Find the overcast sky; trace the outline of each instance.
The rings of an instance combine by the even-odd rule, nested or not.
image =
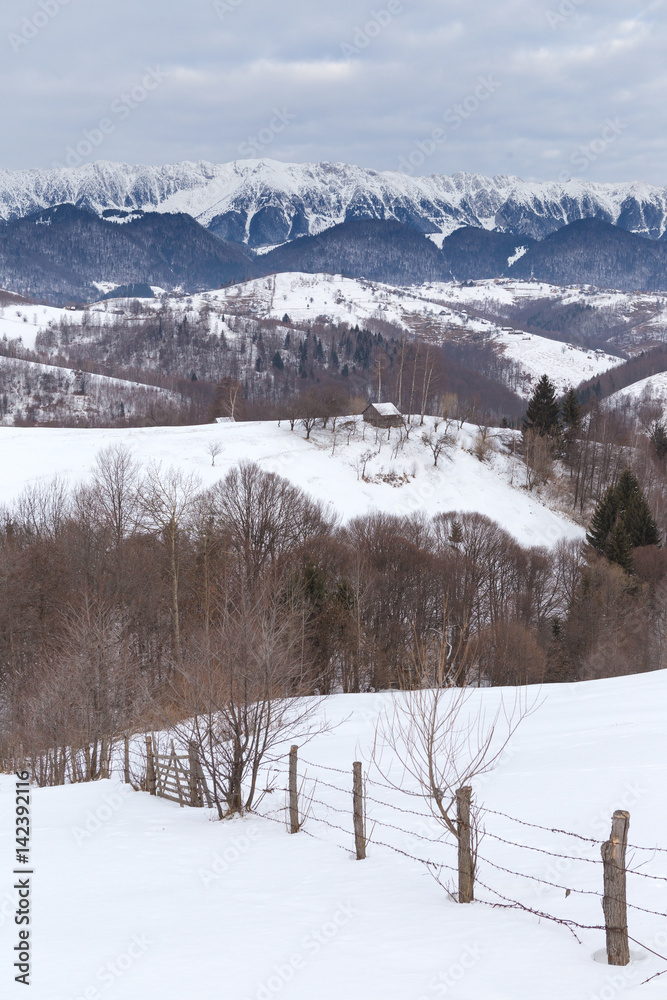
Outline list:
[[[667,184],[667,1],[659,0],[642,5],[628,0],[385,0],[367,3],[350,0],[105,0],[3,0],[0,13],[2,125],[2,168],[45,167],[64,162],[68,150],[98,143],[84,158],[162,164],[188,159],[221,162],[259,154],[287,161],[343,161],[383,170],[412,168],[416,174],[451,173],[459,170],[548,180],[572,176],[601,181],[636,180]]]

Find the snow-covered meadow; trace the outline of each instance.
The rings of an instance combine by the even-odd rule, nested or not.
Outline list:
[[[32,791],[33,889],[33,997],[37,1000],[185,1000],[314,1000],[433,1000],[444,996],[458,1000],[604,1000],[665,997],[665,977],[640,985],[667,965],[646,948],[667,955],[667,918],[629,909],[632,963],[624,969],[604,965],[604,932],[577,929],[578,940],[563,926],[525,912],[486,905],[503,901],[495,892],[544,913],[596,927],[602,923],[600,845],[550,833],[487,812],[478,870],[478,901],[465,907],[453,902],[420,862],[400,853],[455,866],[456,848],[434,823],[423,800],[368,785],[368,859],[354,859],[351,808],[351,761],[368,761],[377,715],[391,704],[391,694],[335,695],[321,707],[334,728],[303,749],[301,771],[316,799],[303,833],[289,837],[283,823],[284,794],[275,790],[258,808],[274,820],[253,816],[217,823],[207,809],[192,809],[126,789],[114,773],[110,780]],[[617,807],[630,810],[630,843],[646,847],[667,847],[664,791],[667,769],[664,711],[667,676],[661,673],[547,688],[535,694],[536,709],[519,727],[496,770],[475,785],[476,799],[487,807],[535,824],[569,830],[601,842],[608,836],[611,814]],[[12,866],[14,779],[0,775],[0,858],[0,952],[4,970],[10,969],[16,936]],[[664,882],[630,875],[629,903],[665,913]],[[631,866],[648,875],[667,875],[666,854],[631,850]],[[490,713],[513,693],[489,688],[474,695]],[[24,995],[5,972],[4,998]],[[423,815],[396,812],[394,805]]]
[[[512,453],[515,432],[495,430],[490,437],[491,446],[485,462],[474,455],[476,427],[451,423],[452,445],[441,454],[436,468],[430,447],[421,440],[424,433],[434,433],[434,418],[428,416],[423,427],[414,426],[408,441],[400,445],[400,430],[377,431],[357,417],[338,421],[335,435],[331,427],[314,429],[308,441],[299,423],[292,432],[288,422],[224,423],[164,428],[102,429],[0,428],[0,456],[3,472],[0,482],[0,503],[9,504],[27,484],[46,483],[56,475],[74,483],[88,479],[99,450],[117,441],[126,445],[143,467],[153,462],[176,466],[200,476],[203,486],[211,485],[241,460],[256,460],[262,468],[290,479],[345,520],[373,509],[401,515],[423,512],[429,516],[451,510],[479,512],[495,520],[523,544],[553,546],[561,539],[583,538],[583,531],[577,524],[546,506],[536,493],[525,490],[525,469],[520,458]],[[214,443],[222,449],[213,466],[209,448]],[[441,434],[446,426],[441,422],[436,433]]]
[[[281,319],[285,313],[295,322],[307,322],[322,316],[333,322],[364,325],[372,319],[385,321],[437,343],[442,340],[484,336],[505,356],[516,364],[520,373],[519,394],[528,398],[542,374],[547,373],[560,393],[623,362],[621,358],[601,351],[587,350],[555,340],[498,325],[468,312],[467,307],[481,298],[510,303],[526,298],[539,298],[550,294],[550,286],[527,282],[479,282],[471,289],[462,288],[456,283],[433,283],[402,288],[364,280],[324,274],[283,273],[242,283],[204,295],[207,302],[221,304],[228,311],[249,310],[254,316]]]

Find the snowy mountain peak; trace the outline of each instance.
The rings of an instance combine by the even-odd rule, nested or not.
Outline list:
[[[101,161],[77,167],[46,170],[0,171],[0,219],[12,220],[61,203],[71,203],[101,214],[108,209],[188,213],[223,238],[255,247],[273,246],[303,235],[312,235],[350,219],[396,219],[423,233],[446,235],[465,225],[542,238],[567,223],[583,218],[596,217],[653,238],[660,238],[667,228],[667,190],[641,183],[605,184],[577,180],[537,182],[506,175],[490,177],[467,172],[418,178],[395,171],[382,172],[342,163],[290,163],[264,158],[217,164],[201,161],[162,166],[134,165]]]

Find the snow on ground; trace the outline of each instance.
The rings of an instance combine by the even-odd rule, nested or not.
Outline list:
[[[667,372],[663,372],[648,377],[620,390],[609,397],[610,401],[625,399],[636,401],[646,398],[651,398],[662,402],[663,406],[667,404]]]
[[[518,366],[521,376],[516,390],[526,398],[530,397],[537,381],[546,372],[560,393],[623,362],[621,358],[598,351],[590,351],[503,326],[467,314],[465,307],[487,296],[494,301],[511,303],[522,296],[538,297],[549,294],[550,286],[526,282],[517,288],[486,281],[466,290],[455,284],[437,283],[401,288],[363,280],[323,274],[284,273],[250,281],[208,294],[207,299],[225,303],[230,311],[246,309],[260,317],[282,318],[285,313],[295,322],[303,322],[323,316],[332,321],[363,325],[372,319],[382,319],[434,342],[483,335]]]
[[[563,394],[572,386],[576,386],[580,382],[599,375],[622,362],[620,358],[598,351],[581,349],[564,343],[528,333],[500,331],[494,335],[494,340],[503,345],[503,355],[516,363],[524,374],[524,379],[517,391],[526,398],[530,397],[539,378],[546,373],[552,381],[558,393]]]
[[[34,304],[0,305],[0,339],[6,337],[8,341],[21,339],[24,347],[30,349],[34,349],[36,334],[51,324],[58,323],[63,315],[76,317],[77,313],[67,311],[59,308]]]
[[[392,704],[391,694],[335,695],[323,707],[328,719],[339,726],[301,750],[301,773],[320,780],[305,831],[290,837],[283,826],[284,793],[276,791],[259,806],[276,821],[253,816],[215,823],[208,809],[192,809],[126,789],[117,779],[32,791],[32,1000],[275,1000],[435,1000],[439,997],[466,1000],[656,1000],[665,996],[665,977],[641,983],[667,968],[667,964],[645,949],[667,954],[667,920],[630,908],[631,962],[625,969],[604,964],[604,932],[578,929],[578,942],[565,927],[521,911],[491,908],[485,902],[503,902],[491,890],[543,912],[597,928],[601,923],[601,888],[600,845],[552,834],[487,813],[478,867],[477,901],[467,906],[455,904],[421,864],[383,845],[454,867],[456,850],[431,819],[424,801],[369,785],[367,828],[371,837],[366,861],[354,859],[350,811],[351,761],[368,761],[378,713]],[[495,771],[473,785],[477,802],[524,820],[602,840],[608,837],[613,809],[630,810],[630,843],[667,848],[665,705],[667,673],[659,673],[572,685],[551,685],[538,695],[539,707],[519,728]],[[24,996],[23,987],[12,982],[16,928],[13,865],[14,779],[0,775],[0,954],[4,999]],[[665,913],[664,882],[629,875],[628,902]],[[629,855],[644,874],[667,876],[667,855],[635,851]],[[502,691],[484,688],[472,697],[492,714]],[[553,887],[494,868],[490,864],[554,883]],[[389,804],[416,811],[423,817],[394,811]],[[577,860],[554,858],[540,850],[561,853]],[[516,849],[496,836],[534,849]]]
[[[241,313],[252,317],[282,319],[286,313],[294,323],[304,323],[323,317],[332,322],[364,326],[373,320],[382,320],[433,342],[484,338],[517,366],[516,377],[507,374],[513,388],[525,398],[529,398],[539,377],[547,372],[560,393],[623,362],[616,355],[579,348],[547,337],[534,335],[478,315],[479,308],[511,305],[527,299],[553,298],[564,304],[583,303],[617,314],[618,320],[637,321],[637,337],[651,340],[664,339],[667,323],[667,298],[658,296],[593,291],[584,287],[561,288],[533,281],[487,280],[468,286],[439,282],[401,288],[365,280],[326,274],[296,273],[274,275],[191,296],[165,295],[141,301],[144,308],[151,310],[170,308],[178,312],[208,310],[210,333],[234,338],[224,319],[225,313]],[[68,311],[45,307],[7,306],[0,310],[0,337],[21,338],[25,347],[32,348],[38,331],[65,318],[70,324],[86,324],[88,337],[96,338],[99,326],[122,320],[130,324],[143,318],[130,312],[131,300],[116,299],[93,304],[85,310]]]
[[[347,428],[339,420],[335,443],[331,429],[314,429],[309,442],[298,425],[292,433],[287,422],[207,424],[198,426],[109,429],[0,428],[0,461],[4,472],[0,482],[0,503],[9,503],[29,483],[49,481],[56,474],[72,481],[87,479],[99,450],[114,442],[124,442],[143,465],[155,461],[198,473],[204,486],[211,485],[241,460],[255,460],[265,469],[286,477],[346,519],[377,509],[401,515],[422,511],[430,515],[451,510],[479,512],[494,519],[524,545],[554,545],[561,539],[583,538],[583,528],[542,504],[537,496],[522,488],[525,480],[522,463],[509,452],[513,439],[512,431],[496,431],[493,438],[496,449],[483,464],[471,453],[476,429],[466,424],[458,434],[456,444],[441,456],[435,469],[431,452],[420,437],[433,429],[433,418],[427,418],[424,428],[415,426],[407,443],[392,456],[399,439],[399,430],[377,432],[358,418],[352,418]],[[208,446],[216,441],[224,448],[212,467]],[[362,456],[368,452],[373,456],[368,460],[363,481]]]

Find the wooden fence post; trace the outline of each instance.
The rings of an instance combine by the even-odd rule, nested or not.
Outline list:
[[[169,769],[173,763],[175,781],[180,808],[184,808],[184,798],[179,773],[179,760],[175,750],[174,741],[171,739],[171,755],[170,762],[167,768],[167,776],[169,772]],[[163,781],[166,785],[166,778],[163,778]],[[163,792],[164,790],[164,783],[163,785]]]
[[[605,919],[608,965],[627,966],[630,960],[628,937],[626,894],[626,852],[630,814],[626,811],[618,810],[613,813],[610,839],[602,845],[601,852],[604,865],[604,895],[602,904]]]
[[[458,869],[459,903],[471,903],[474,898],[474,864],[472,844],[471,813],[471,805],[472,789],[469,785],[458,789],[456,793],[458,845]]]
[[[108,779],[110,775],[109,766],[109,759],[111,751],[109,747],[107,739],[103,738],[101,742],[100,756],[99,775],[101,779]]]
[[[362,768],[362,762],[353,762],[353,797],[354,831],[357,860],[362,860],[366,858],[366,852],[363,791]]]
[[[125,734],[124,741],[124,780],[126,784],[131,784],[130,765],[129,737]]]
[[[298,745],[293,745],[290,750],[289,761],[289,783],[288,781],[289,792],[290,833],[295,834],[299,832],[300,827],[298,803],[297,771],[298,753]]]
[[[202,790],[200,786],[197,747],[195,741],[190,741],[188,746],[189,768],[189,785],[190,805],[193,807],[203,807],[203,801]]]
[[[152,745],[152,737],[147,735],[146,740],[147,766],[147,771],[146,769],[148,791],[152,795],[156,795],[156,781],[155,764]]]

